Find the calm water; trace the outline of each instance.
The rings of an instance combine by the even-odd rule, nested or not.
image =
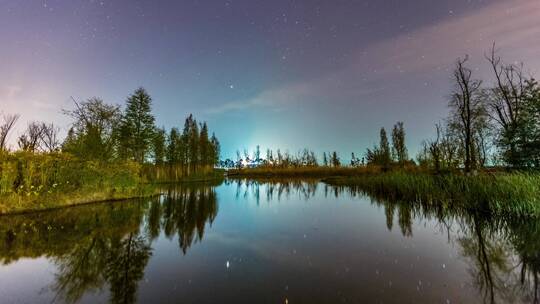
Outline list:
[[[497,220],[447,210],[370,198],[351,189],[335,189],[316,182],[260,182],[230,181],[220,185],[201,185],[168,189],[161,198],[91,205],[49,212],[0,218],[0,303],[42,303],[61,302],[104,303],[159,302],[206,303],[463,303],[498,302],[505,303],[534,302],[538,294],[538,275],[540,271],[540,223]]]

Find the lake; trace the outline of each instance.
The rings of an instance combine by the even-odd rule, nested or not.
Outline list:
[[[0,217],[0,303],[133,303],[344,303],[529,303],[538,301],[538,279],[540,271],[540,222],[528,220],[492,219],[480,214],[465,214],[446,206],[429,206],[396,201],[384,197],[372,198],[355,189],[331,187],[313,180],[228,180],[221,184],[195,184],[164,189],[160,197],[119,202],[94,204],[31,214]]]

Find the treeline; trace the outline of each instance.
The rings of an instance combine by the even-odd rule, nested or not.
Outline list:
[[[255,151],[251,154],[245,149],[242,155],[239,150],[236,153],[236,160],[227,159],[220,162],[220,166],[226,168],[234,168],[238,169],[258,167],[273,168],[323,167],[338,168],[343,166],[358,167],[370,165],[380,166],[386,169],[392,166],[397,166],[414,165],[414,161],[408,158],[408,152],[405,141],[405,131],[403,122],[397,122],[392,129],[391,140],[391,145],[384,127],[380,129],[380,143],[372,148],[368,148],[364,157],[357,157],[353,151],[349,164],[345,163],[336,151],[327,152],[323,152],[321,161],[317,158],[316,153],[308,149],[304,149],[292,155],[289,151],[282,152],[279,148],[275,152],[267,148],[265,157],[261,156],[260,146],[256,147]]]
[[[18,150],[33,153],[68,153],[82,160],[90,160],[108,162],[133,161],[143,165],[151,164],[160,165],[181,166],[185,175],[217,164],[219,157],[219,141],[213,133],[210,137],[206,122],[198,124],[193,115],[189,115],[185,120],[182,132],[175,127],[168,132],[163,128],[157,128],[155,124],[155,118],[152,112],[152,99],[144,88],[140,88],[128,97],[123,111],[118,105],[107,104],[101,99],[96,97],[80,102],[73,99],[74,108],[62,112],[73,120],[63,141],[59,138],[60,130],[54,123],[35,122],[29,122],[25,131],[19,135],[17,140]],[[19,118],[19,115],[4,115],[0,128],[0,151],[8,152],[7,138]]]
[[[139,88],[127,98],[124,111],[117,105],[108,104],[99,98],[91,98],[85,101],[73,100],[74,108],[62,111],[72,119],[65,139],[60,138],[60,128],[53,123],[29,122],[26,129],[16,139],[18,149],[12,150],[8,148],[8,138],[20,116],[5,114],[0,121],[0,205],[0,213],[5,213],[24,210],[33,210],[94,201],[153,195],[151,187],[142,184],[157,182],[175,182],[196,177],[208,179],[218,177],[213,169],[218,162],[220,148],[219,141],[213,133],[210,137],[207,123],[198,123],[191,114],[186,118],[183,129],[173,128],[168,132],[155,126],[155,118],[151,111],[152,99],[143,88]]]
[[[435,125],[436,137],[424,141],[415,160],[410,159],[405,139],[406,134],[403,122],[398,122],[393,126],[390,138],[384,128],[380,129],[378,145],[368,149],[360,159],[352,152],[350,164],[342,162],[337,152],[323,153],[320,163],[314,153],[306,148],[295,155],[268,150],[264,159],[260,157],[259,146],[252,157],[245,150],[243,156],[238,151],[235,161],[228,159],[219,164],[224,167],[234,168],[255,167],[285,168],[308,167],[338,167],[346,165],[351,167],[376,166],[385,170],[395,167],[408,167],[417,166],[437,172],[453,170],[462,170],[467,173],[482,169],[488,166],[516,169],[540,169],[540,86],[533,76],[527,76],[523,64],[505,63],[498,56],[494,45],[489,54],[485,56],[493,73],[493,83],[486,85],[482,80],[474,78],[472,69],[467,66],[468,56],[457,59],[453,73],[453,89],[448,101],[449,113],[447,118]]]
[[[534,77],[526,75],[523,64],[506,63],[498,56],[494,45],[490,53],[485,56],[491,68],[494,80],[492,84],[488,85],[473,76],[473,70],[467,66],[468,56],[457,60],[453,73],[454,88],[449,101],[450,114],[444,122],[436,124],[436,137],[425,142],[418,158],[420,165],[432,167],[437,171],[454,168],[463,168],[465,172],[470,172],[484,167],[489,164],[506,166],[519,169],[540,167],[540,87]]]

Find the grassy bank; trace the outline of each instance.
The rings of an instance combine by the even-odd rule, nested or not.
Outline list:
[[[153,195],[156,191],[154,186],[147,184],[145,179],[140,176],[140,166],[132,162],[110,163],[91,161],[82,161],[64,153],[38,154],[18,152],[0,155],[0,214],[34,211],[99,201],[115,200]]]
[[[380,174],[369,174],[358,176],[339,176],[326,178],[323,181],[331,185],[355,188],[373,197],[400,201],[415,202],[430,205],[449,205],[455,207],[501,215],[532,217],[540,217],[540,174],[530,173],[505,173],[489,174],[485,173],[474,176],[466,176],[459,174],[433,175],[426,173],[389,172]]]
[[[302,178],[306,177],[315,178],[322,178],[334,176],[356,176],[360,175],[381,173],[383,169],[377,166],[353,167],[337,167],[315,166],[305,166],[303,167],[263,167],[239,169],[232,169],[227,172],[227,176],[234,177],[261,178],[294,177],[298,177]],[[406,170],[415,170],[413,168]]]
[[[147,173],[152,172],[150,167],[144,167],[132,161],[116,162],[82,161],[66,153],[57,153],[39,154],[18,152],[0,154],[0,214],[28,212],[102,201],[108,201],[151,196],[159,193],[157,183],[199,182],[198,181],[223,180],[223,172],[210,170],[180,177],[176,180],[157,180]]]

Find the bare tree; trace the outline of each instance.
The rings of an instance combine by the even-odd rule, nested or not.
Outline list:
[[[40,139],[42,148],[45,152],[53,152],[58,150],[60,146],[60,141],[59,136],[60,128],[54,125],[54,123],[47,124],[42,122],[42,130]]]
[[[429,152],[432,160],[435,171],[435,172],[439,173],[441,168],[441,152],[440,141],[442,130],[440,123],[435,125],[436,129],[436,136],[435,140],[430,140],[428,143]]]
[[[488,91],[488,106],[490,110],[490,118],[498,124],[502,130],[500,143],[506,150],[506,157],[508,162],[513,165],[519,165],[517,146],[519,139],[517,134],[522,120],[522,116],[526,113],[526,100],[527,80],[523,72],[523,64],[504,64],[498,55],[494,43],[490,53],[485,55],[486,59],[490,62],[495,78],[495,86]]]
[[[43,131],[43,123],[33,121],[29,123],[27,128],[24,133],[19,136],[18,141],[18,145],[20,149],[25,151],[32,152],[36,152],[40,147],[41,140]]]
[[[478,122],[484,113],[483,106],[479,97],[481,81],[472,78],[472,71],[468,68],[464,66],[468,60],[468,55],[457,60],[455,69],[453,75],[455,83],[455,89],[451,97],[449,105],[452,110],[450,120],[453,127],[457,128],[463,139],[464,159],[464,166],[467,173],[476,168],[477,163],[475,149],[475,135],[479,126]]]
[[[21,115],[15,114],[13,115],[7,114],[2,116],[3,120],[1,124],[0,125],[0,151],[4,151],[7,150],[7,142],[10,131],[12,130],[20,116]]]

